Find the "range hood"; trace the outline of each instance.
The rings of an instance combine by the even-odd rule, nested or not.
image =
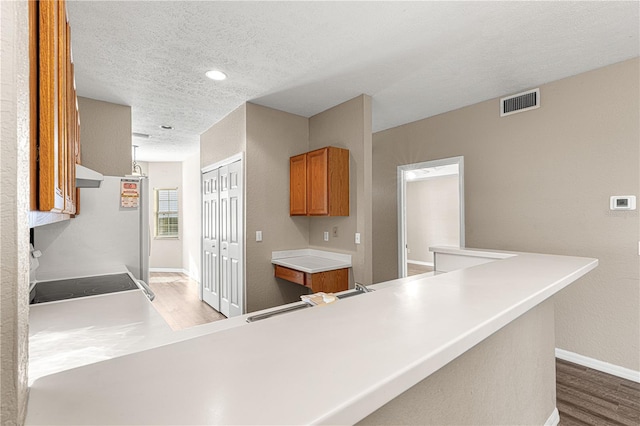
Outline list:
[[[76,188],[98,188],[101,184],[104,179],[103,175],[100,173],[83,166],[79,164],[76,164]]]

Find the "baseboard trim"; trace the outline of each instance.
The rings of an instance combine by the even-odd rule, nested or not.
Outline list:
[[[179,268],[149,268],[150,273],[151,272],[164,272],[181,273],[185,275],[195,282],[199,285],[200,284],[199,277],[196,277],[192,276],[188,270]]]
[[[560,418],[558,408],[557,410],[557,406],[553,411],[549,418],[548,418],[544,424],[544,426],[556,426],[559,424]]]
[[[180,268],[149,268],[150,273],[151,272],[163,272],[182,273],[188,276],[188,272],[184,269]]]
[[[428,266],[433,267],[435,263],[431,262],[427,262],[414,260],[407,260],[406,262],[410,264],[415,264],[424,266]]]
[[[637,371],[588,357],[568,351],[562,349],[556,348],[555,353],[557,358],[580,365],[625,379],[638,383],[640,383],[640,371]]]

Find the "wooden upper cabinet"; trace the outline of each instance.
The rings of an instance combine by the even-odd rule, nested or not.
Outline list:
[[[325,216],[349,216],[349,150],[333,147],[327,147],[290,158],[290,215]]]
[[[59,66],[58,62],[59,52],[59,22],[60,18],[59,3],[52,1],[42,1],[38,3],[39,15],[39,23],[38,98],[39,115],[38,156],[38,168],[39,192],[38,209],[44,211],[62,212],[64,208],[64,177],[64,173],[59,167],[64,157],[60,151],[61,142],[60,138],[59,97]]]
[[[75,167],[79,150],[79,138],[77,100],[71,52],[71,33],[64,0],[29,1],[30,48],[31,132],[31,189],[34,194],[31,199],[31,210],[75,214],[76,208]]]
[[[329,152],[328,148],[318,150],[307,153],[307,163],[308,169],[307,174],[308,200],[308,208],[307,213],[310,215],[329,215]]]
[[[307,154],[302,154],[290,158],[290,215],[306,215],[307,211],[307,185],[306,181],[307,177]]]

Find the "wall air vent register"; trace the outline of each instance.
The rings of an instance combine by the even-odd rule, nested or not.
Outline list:
[[[540,107],[540,92],[539,87],[535,89],[531,90],[503,98],[500,101],[500,115],[501,117],[538,108]]]

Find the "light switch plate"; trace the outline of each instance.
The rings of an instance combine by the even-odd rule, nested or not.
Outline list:
[[[326,231],[324,233],[324,241],[329,241],[329,233],[330,232]]]
[[[256,242],[261,242],[262,240],[262,231],[256,231]]]
[[[355,244],[360,244],[361,242],[361,238],[360,233],[355,233]]]

